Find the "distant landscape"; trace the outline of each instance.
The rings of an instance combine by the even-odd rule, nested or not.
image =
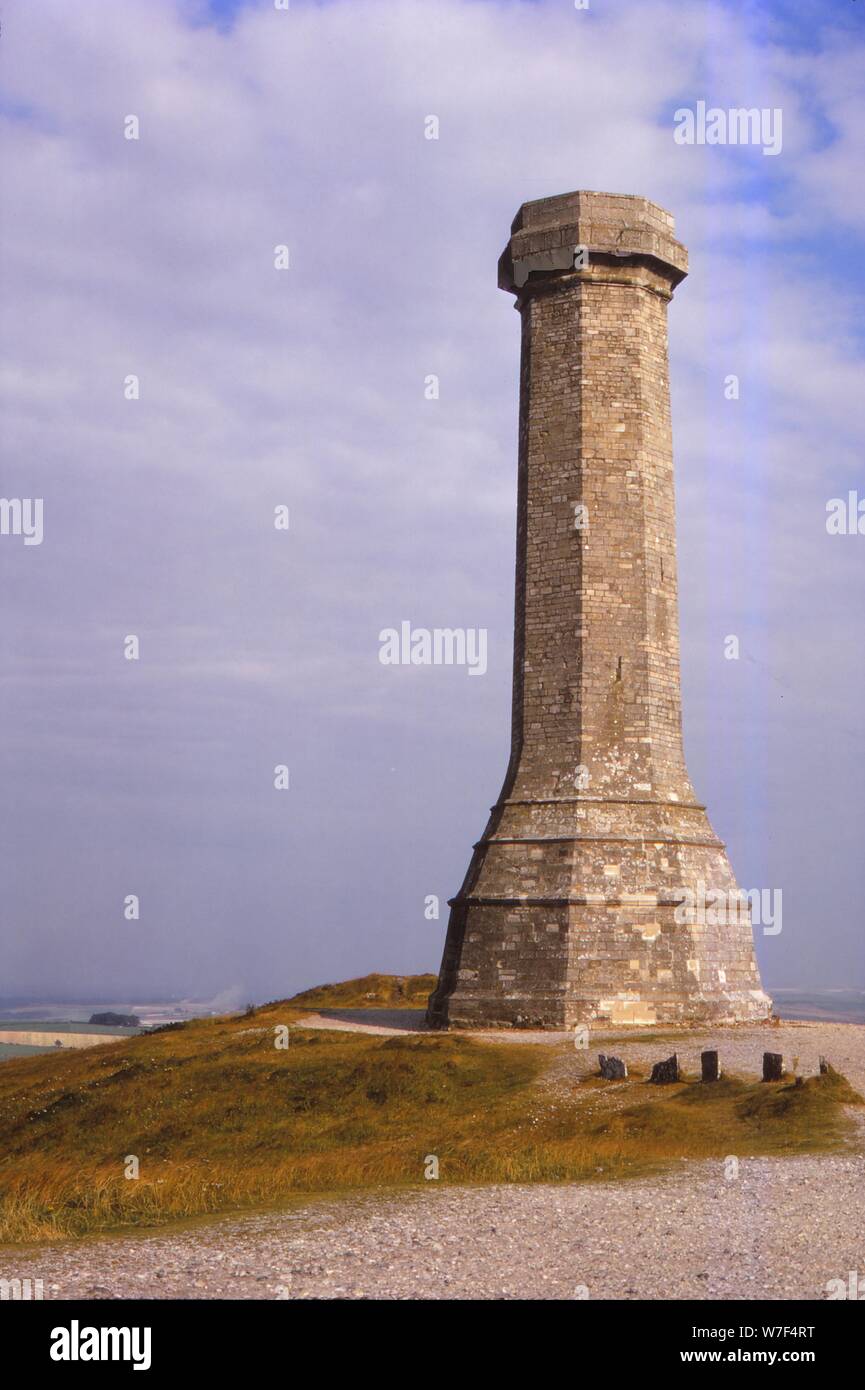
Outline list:
[[[27,999],[0,996],[0,1021],[51,1021],[86,1022],[94,1012],[109,1011],[137,1014],[144,1026],[151,1027],[198,1017],[216,1017],[231,1011],[212,1000],[171,999],[143,1002],[129,998],[119,1002],[115,999],[65,1000],[61,998]],[[833,988],[791,988],[770,990],[777,1014],[783,1019],[865,1023],[865,989]],[[367,980],[396,983],[378,985],[376,1003],[383,1007],[425,1007],[427,995],[435,985],[435,974],[407,977],[372,975],[361,980],[313,987],[293,997],[313,1008],[323,1000],[326,991],[328,1006],[358,1007],[372,1001],[357,996],[356,990]],[[411,998],[406,994],[400,980],[411,981]],[[256,1000],[257,1007],[267,1001]]]
[[[59,1022],[87,1022],[93,1013],[110,1012],[136,1015],[144,1026],[156,1026],[189,1018],[213,1015],[226,1012],[225,1006],[214,1008],[210,1001],[195,1001],[174,999],[151,1002],[137,1002],[98,998],[86,1001],[47,997],[42,999],[6,997],[0,996],[0,1020],[21,1023],[32,1021]]]
[[[0,999],[0,1028],[4,1022],[21,1025],[38,1022],[71,1023],[86,1022],[93,1013],[104,1011],[136,1014],[148,1029],[186,1020],[221,1016],[225,1010],[212,1008],[212,1001],[168,1000],[145,1003],[98,1000],[83,1001]],[[325,1006],[351,1008],[368,1006],[422,1009],[437,977],[430,975],[404,977],[372,975],[359,980],[313,987],[295,996],[293,1002],[312,1008]],[[773,992],[776,1014],[784,1020],[865,1024],[865,989],[780,989]],[[53,1048],[0,1042],[0,1061],[37,1055]]]
[[[806,1020],[865,1024],[865,990],[835,989],[811,990],[781,989],[772,992],[776,1013],[782,1018],[790,1020]]]

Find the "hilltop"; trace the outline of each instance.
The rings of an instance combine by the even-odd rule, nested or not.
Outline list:
[[[332,1008],[426,1008],[428,997],[438,981],[435,974],[400,976],[371,974],[357,979],[315,987],[294,995],[289,1002],[295,1005],[303,1005],[311,1009]]]
[[[315,990],[238,1015],[193,1020],[92,1049],[47,1054],[0,1064],[0,1240],[36,1240],[216,1212],[275,1205],[299,1194],[400,1186],[425,1187],[430,1155],[438,1159],[440,1181],[454,1183],[553,1182],[638,1175],[676,1158],[817,1152],[845,1147],[852,1129],[846,1108],[859,1098],[838,1073],[770,1086],[730,1076],[712,1087],[690,1080],[663,1089],[645,1084],[646,1071],[635,1066],[627,1082],[605,1082],[590,1074],[596,1063],[583,1053],[577,1069],[573,1044],[484,1040],[460,1035],[412,1033],[385,1037],[302,1026],[312,1000],[322,1009],[362,995],[370,1005],[426,995],[428,977],[369,977]]]

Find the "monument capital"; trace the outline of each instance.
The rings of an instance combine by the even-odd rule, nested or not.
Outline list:
[[[640,196],[577,191],[523,203],[512,222],[510,239],[498,262],[498,286],[519,296],[554,279],[575,273],[589,279],[620,272],[623,283],[628,279],[669,297],[688,272],[687,249],[674,237],[674,219],[665,209]],[[575,269],[575,249],[584,247],[589,265]]]

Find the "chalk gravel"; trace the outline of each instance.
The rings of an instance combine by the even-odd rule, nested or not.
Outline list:
[[[738,1156],[738,1176],[731,1180],[723,1162],[680,1162],[657,1177],[618,1183],[453,1188],[428,1180],[414,1193],[354,1195],[303,1202],[278,1212],[211,1220],[143,1234],[102,1237],[37,1249],[0,1249],[0,1277],[42,1278],[46,1298],[293,1299],[314,1298],[371,1299],[826,1299],[828,1282],[858,1270],[865,1280],[865,1142],[853,1150],[831,1155],[773,1159]],[[861,1089],[865,1089],[865,1029],[851,1024],[786,1024],[781,1028],[722,1031],[679,1047],[684,1066],[696,1062],[701,1046],[718,1045],[731,1070],[753,1071],[764,1048],[798,1056],[807,1075],[822,1052]],[[561,1035],[540,1038],[557,1046],[547,1084],[568,1093],[596,1067],[596,1054],[563,1049]],[[665,1056],[674,1046],[625,1042],[607,1048],[637,1064]]]

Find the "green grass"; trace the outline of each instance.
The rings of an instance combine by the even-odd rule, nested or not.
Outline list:
[[[297,1028],[305,1009],[297,1000],[264,1006],[247,1016],[200,1020],[87,1050],[65,1051],[2,1063],[0,1075],[0,1241],[48,1239],[226,1211],[278,1205],[296,1194],[401,1186],[425,1188],[424,1160],[436,1154],[442,1182],[481,1183],[553,1181],[632,1176],[676,1159],[812,1152],[847,1144],[851,1126],[844,1107],[861,1102],[842,1077],[832,1073],[796,1084],[765,1085],[726,1077],[715,1085],[651,1086],[636,1076],[623,1083],[590,1082],[563,1088],[537,1084],[547,1068],[574,1050],[541,1045],[484,1043],[453,1033],[383,1037]],[[274,1047],[274,1028],[292,1024],[288,1049]],[[124,1178],[126,1156],[138,1156],[140,1177]]]

